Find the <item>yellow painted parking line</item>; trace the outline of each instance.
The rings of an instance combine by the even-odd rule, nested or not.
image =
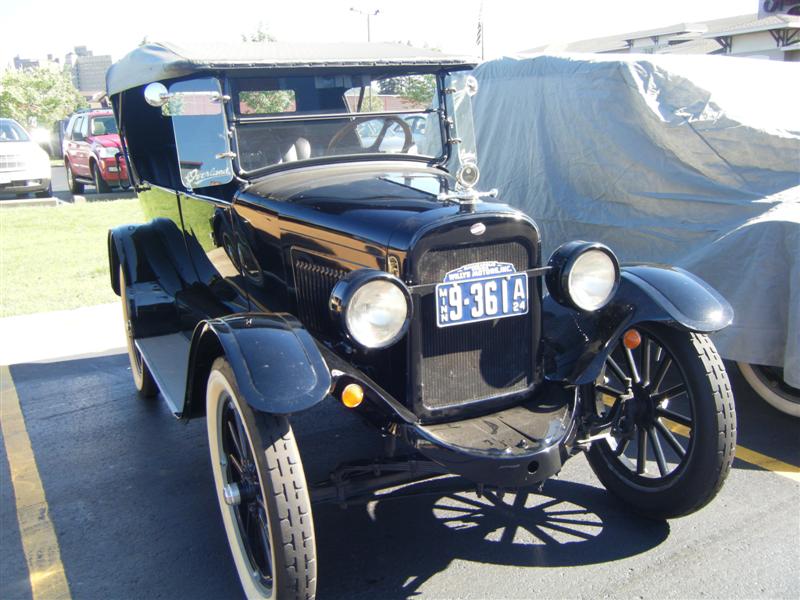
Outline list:
[[[16,504],[16,510],[23,549],[27,563],[33,600],[59,600],[72,598],[70,592],[60,555],[60,551],[54,528],[49,516],[49,509],[13,381],[8,367],[0,365],[0,420]]]
[[[797,482],[800,482],[800,467],[790,464],[749,449],[737,444],[735,452],[735,457],[742,461],[772,472]],[[665,424],[672,432],[685,437],[690,437],[690,429],[684,426],[665,418],[663,420]],[[613,406],[613,398],[604,394],[603,399],[604,405]]]

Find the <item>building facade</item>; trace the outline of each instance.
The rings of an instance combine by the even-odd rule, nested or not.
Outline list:
[[[786,61],[800,61],[800,0],[760,0],[757,13],[695,23],[681,23],[651,30],[623,33],[613,36],[578,41],[556,46],[543,46],[523,51],[525,53],[536,53],[557,51],[599,53],[702,54],[717,54]]]

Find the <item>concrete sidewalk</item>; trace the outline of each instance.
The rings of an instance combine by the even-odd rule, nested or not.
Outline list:
[[[0,319],[0,365],[8,365],[35,362],[45,362],[67,357],[78,357],[105,353],[111,350],[125,350],[126,345],[120,303],[113,303],[62,311],[8,317]]]

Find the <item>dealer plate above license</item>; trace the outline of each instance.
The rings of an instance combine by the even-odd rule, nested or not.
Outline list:
[[[446,327],[527,314],[528,310],[528,278],[526,272],[517,272],[513,264],[493,261],[468,264],[447,273],[443,282],[436,285],[435,292],[437,311],[437,327]]]

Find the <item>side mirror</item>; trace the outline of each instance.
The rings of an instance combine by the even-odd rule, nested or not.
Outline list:
[[[144,91],[144,96],[146,101],[150,106],[157,107],[163,106],[169,101],[170,95],[166,87],[162,84],[158,82],[154,82],[147,85]]]
[[[71,137],[73,141],[82,141],[85,139],[83,134],[78,131],[74,131],[76,132],[73,132]]]

